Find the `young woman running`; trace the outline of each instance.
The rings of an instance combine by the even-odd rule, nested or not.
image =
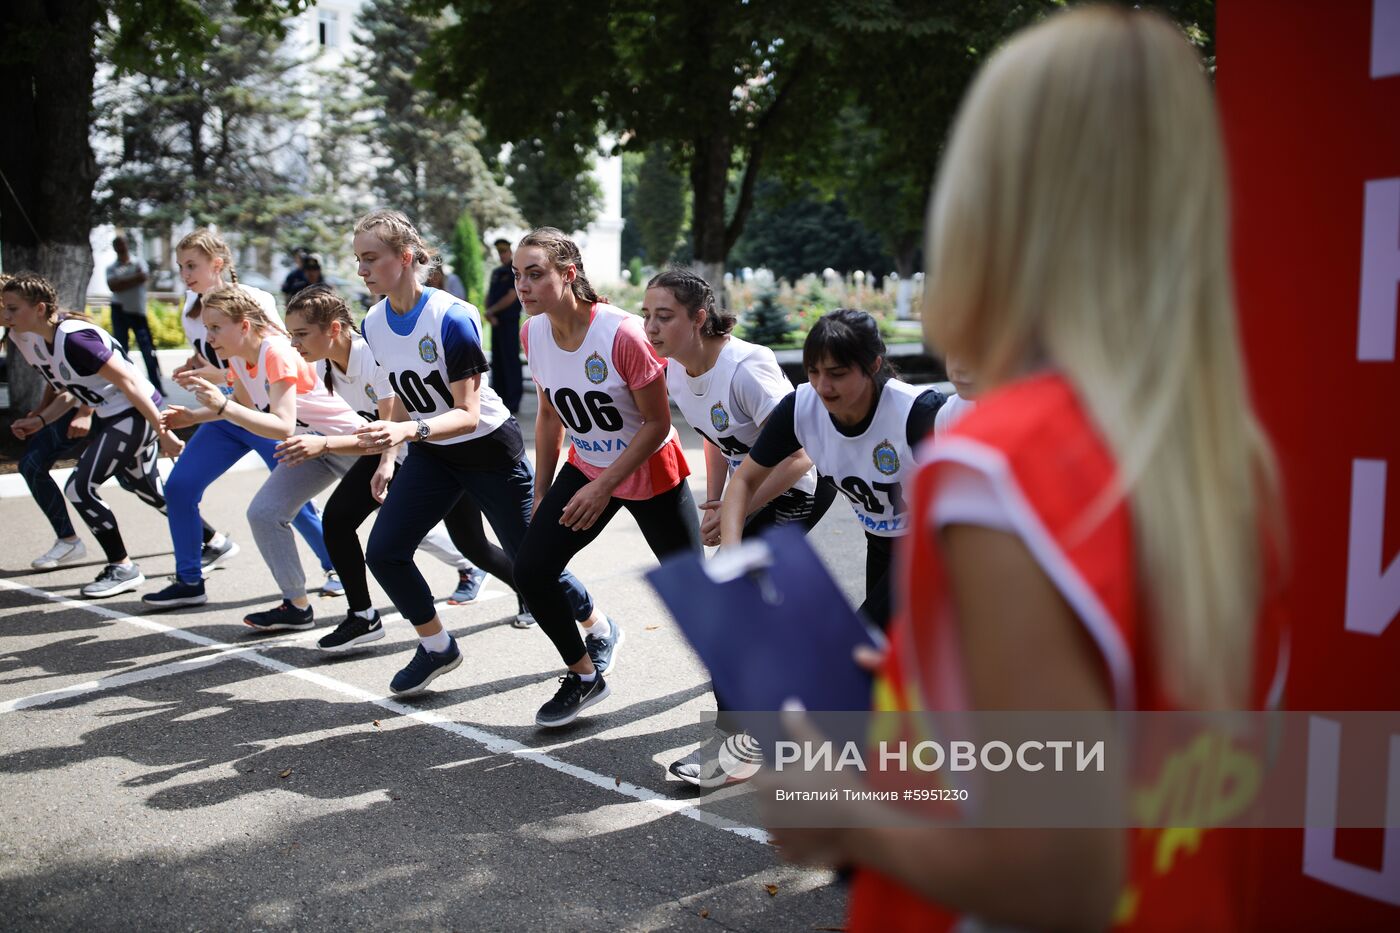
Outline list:
[[[276,465],[274,440],[259,436],[227,420],[217,420],[199,426],[167,480],[168,516],[177,569],[171,583],[160,591],[142,596],[143,605],[158,609],[204,604],[207,600],[202,571],[232,557],[239,548],[223,534],[202,542],[196,531],[201,525],[199,505],[205,490],[249,451],[256,452],[272,470]],[[176,257],[189,294],[181,323],[194,351],[188,362],[174,372],[176,379],[187,372],[219,386],[226,385],[226,362],[209,343],[202,315],[202,295],[225,284],[225,275],[236,285],[237,278],[228,246],[215,233],[201,228],[184,237],[177,246]],[[301,509],[293,523],[328,573],[333,569],[323,544],[320,516],[310,502]],[[258,289],[247,289],[271,321],[282,327],[273,295]],[[171,405],[163,415],[172,429],[194,424],[184,406]],[[331,591],[338,592],[338,582],[328,577]]]
[[[41,339],[35,334],[19,332],[13,328],[7,312],[0,305],[0,325],[7,329],[11,347],[45,379],[45,388],[35,407],[10,426],[15,437],[26,442],[19,464],[19,470],[33,498],[54,530],[55,542],[49,549],[30,563],[34,570],[48,570],[86,560],[86,546],[75,530],[68,512],[68,503],[49,472],[59,460],[76,454],[86,445],[93,413],[92,407],[83,403],[69,409],[52,421],[35,427],[34,418],[48,407],[63,391],[54,382],[50,368],[37,352]],[[14,275],[0,273],[0,291]],[[65,316],[61,311],[57,320],[62,321]],[[12,354],[9,365],[15,365]]]
[[[455,640],[443,629],[427,585],[413,562],[413,553],[429,530],[446,516],[460,497],[468,496],[490,524],[508,558],[515,560],[530,520],[533,477],[518,424],[480,375],[489,369],[480,343],[481,327],[477,309],[442,291],[420,285],[433,256],[407,218],[397,211],[375,211],[356,224],[354,246],[362,278],[373,293],[385,295],[364,320],[364,336],[374,356],[389,375],[393,420],[379,420],[361,429],[361,445],[377,455],[407,442],[410,448],[372,530],[366,554],[368,566],[400,612],[416,629],[421,642],[411,662],[392,679],[391,690],[400,696],[420,693],[436,677],[460,665],[462,658]],[[546,583],[557,588],[571,618],[587,622],[601,621],[586,591],[570,574],[554,572]],[[466,554],[491,570],[487,556]]]
[[[770,348],[740,340],[731,333],[737,318],[718,306],[709,283],[690,270],[675,268],[656,275],[648,284],[642,309],[646,333],[657,354],[676,363],[665,368],[669,395],[703,441],[707,470],[707,501],[702,505],[701,536],[707,547],[720,545],[720,505],[728,479],[747,456],[773,409],[794,390]],[[799,449],[769,475],[748,506],[743,534],[750,535],[774,525],[801,522],[809,530],[819,521],[835,495],[834,485],[825,484],[819,492],[811,460]]]
[[[721,508],[721,538],[726,547],[741,540],[750,499],[780,464],[798,450],[805,450],[822,476],[831,478],[848,499],[866,535],[866,599],[859,609],[883,630],[890,620],[890,564],[894,540],[909,530],[905,488],[915,468],[913,450],[932,431],[936,415],[945,398],[936,390],[920,390],[894,378],[875,319],[863,311],[842,308],[820,318],[804,343],[803,360],[809,380],[776,406],[749,455],[734,473]]]
[[[409,451],[403,444],[377,457],[360,457],[359,435],[337,436],[300,434],[278,445],[277,456],[282,465],[291,466],[334,452],[357,456],[327,502],[323,515],[326,543],[346,592],[348,613],[343,623],[318,642],[323,651],[342,651],[383,638],[383,627],[370,599],[364,555],[357,529],[382,503],[395,470]],[[330,286],[316,285],[300,291],[287,305],[286,322],[293,346],[311,363],[325,361],[328,387],[368,421],[392,419],[392,385],[356,326],[348,304]],[[500,556],[495,566],[502,579],[510,580],[510,564],[503,552],[484,538],[480,511],[463,495],[442,522],[432,528],[419,546],[459,570],[459,588],[448,601],[451,606],[472,601],[486,574],[470,565],[455,547],[449,528],[471,549]]]
[[[311,364],[301,358],[282,329],[270,318],[250,292],[235,284],[204,293],[202,314],[208,348],[222,358],[233,377],[233,395],[226,395],[222,387],[190,372],[177,377],[182,385],[194,392],[203,408],[187,412],[187,419],[196,423],[216,421],[231,423],[260,437],[280,441],[306,431],[322,435],[350,435],[367,421],[341,398],[327,389]],[[252,500],[246,512],[256,543],[281,592],[282,602],[271,610],[247,614],[244,623],[262,631],[305,630],[314,626],[314,613],[307,598],[306,581],[290,524],[299,510],[317,494],[338,481],[359,458],[351,454],[331,454],[300,466],[277,465]]]
[[[701,507],[700,533],[706,546],[720,544],[719,510],[729,475],[741,465],[774,409],[794,390],[770,349],[731,336],[736,316],[718,307],[710,284],[689,269],[669,269],[648,282],[643,309],[647,335],[658,354],[671,360],[665,371],[670,397],[704,441],[708,499]],[[772,471],[747,507],[743,533],[746,537],[774,525],[799,522],[809,531],[820,520],[836,495],[834,483],[818,483],[811,461],[800,449]],[[716,695],[719,712],[715,734],[697,750],[670,765],[670,772],[688,783],[706,787],[718,786],[728,780],[718,756],[725,741],[738,727],[727,714],[723,699]]]
[[[945,153],[930,214],[923,321],[931,343],[970,366],[981,388],[976,409],[935,442],[915,481],[901,612],[874,697],[925,729],[917,710],[1263,710],[1277,655],[1278,598],[1270,572],[1276,493],[1272,456],[1249,399],[1233,309],[1226,213],[1229,198],[1212,90],[1201,62],[1176,25],[1151,12],[1111,7],[1082,7],[1053,16],[1013,38],[989,59],[969,90]],[[1239,829],[1180,830],[1188,845],[1158,829],[980,829],[865,813],[846,830],[775,830],[788,859],[856,867],[849,930],[1040,929],[1264,929]]]
[[[14,331],[38,337],[34,350],[43,374],[62,392],[35,415],[16,423],[26,434],[52,422],[80,402],[94,408],[88,446],[81,455],[64,492],[102,547],[107,563],[96,579],[80,589],[83,597],[107,597],[133,590],[146,580],[130,559],[115,517],[97,491],[106,480],[115,476],[121,486],[159,510],[166,505],[157,463],[161,451],[175,457],[185,445],[161,424],[159,392],[134,368],[112,336],[94,324],[71,317],[59,322],[56,291],[44,278],[30,273],[19,273],[2,287],[6,317]]]
[[[605,617],[586,627],[582,638],[555,579],[576,553],[596,538],[621,507],[629,510],[657,558],[679,551],[701,551],[697,511],[685,478],[690,472],[671,421],[662,363],[647,340],[641,320],[601,299],[586,278],[578,246],[556,228],[543,227],[522,238],[514,255],[516,291],[529,318],[520,331],[539,399],[536,427],[535,515],[515,563],[516,584],[568,669],[554,697],[540,708],[535,721],[545,727],[562,726],[610,693],[602,674],[609,672],[623,632]],[[555,476],[560,447],[567,434],[571,444],[568,460]]]

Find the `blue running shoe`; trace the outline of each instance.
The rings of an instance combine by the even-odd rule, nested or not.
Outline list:
[[[475,566],[464,571],[459,571],[459,583],[456,589],[447,599],[447,603],[452,606],[468,604],[476,599],[488,574]]]
[[[584,639],[586,649],[598,673],[611,673],[615,672],[618,649],[623,640],[623,632],[616,622],[609,617],[606,617],[610,627],[610,635],[603,637],[587,634]]]
[[[390,688],[392,693],[398,696],[411,696],[423,692],[432,681],[441,675],[457,668],[463,660],[455,639],[450,639],[448,650],[441,652],[430,652],[419,644],[413,658],[407,666],[396,674],[391,682]]]
[[[172,576],[170,585],[155,593],[144,594],[141,602],[147,607],[153,609],[165,609],[186,606],[202,605],[207,602],[204,581],[186,582]]]

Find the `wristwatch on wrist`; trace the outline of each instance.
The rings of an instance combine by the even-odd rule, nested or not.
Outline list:
[[[430,428],[426,420],[420,420],[416,422],[417,428],[417,434],[415,439],[418,441],[426,441],[430,433]]]

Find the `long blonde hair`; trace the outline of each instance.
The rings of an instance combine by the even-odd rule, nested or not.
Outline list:
[[[927,249],[932,276],[923,301],[926,335],[940,350],[963,358],[987,385],[1044,366],[1054,367],[1073,384],[1116,457],[1121,485],[1107,496],[1127,495],[1134,528],[1137,564],[1151,611],[1150,629],[1165,688],[1178,704],[1203,708],[1237,706],[1246,699],[1262,580],[1261,534],[1274,507],[1276,473],[1270,448],[1248,398],[1236,326],[1228,252],[1226,173],[1215,109],[1201,63],[1174,25],[1154,13],[1089,6],[1059,14],[1015,37],[987,62],[962,105],[930,205]]]

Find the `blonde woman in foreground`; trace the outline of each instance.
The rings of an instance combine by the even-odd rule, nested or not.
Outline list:
[[[933,445],[911,496],[914,524],[903,560],[901,612],[887,657],[878,662],[877,708],[887,710],[1167,710],[1259,708],[1274,665],[1276,613],[1265,568],[1273,472],[1271,455],[1247,395],[1232,302],[1227,247],[1225,170],[1211,91],[1199,60],[1174,25],[1154,13],[1099,7],[1065,12],[1017,35],[989,59],[964,100],[936,186],[926,250],[931,270],[923,317],[929,342],[978,374],[979,405]],[[775,830],[788,859],[854,867],[850,930],[937,930],[968,922],[1036,928],[1232,929],[1247,924],[1246,886],[1237,883],[1239,831],[1208,830],[1181,846],[1159,831],[1117,829],[960,829],[907,822],[902,828]]]

